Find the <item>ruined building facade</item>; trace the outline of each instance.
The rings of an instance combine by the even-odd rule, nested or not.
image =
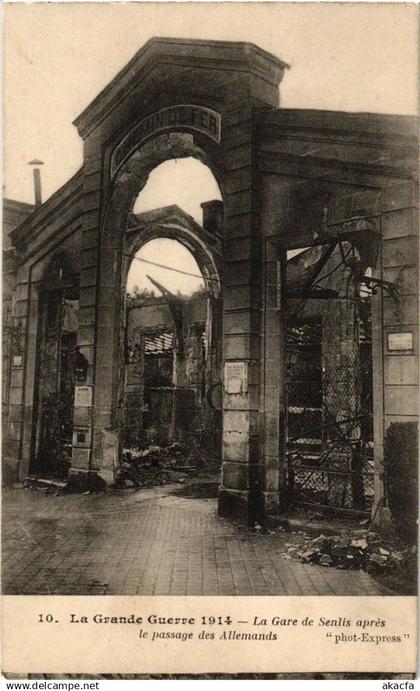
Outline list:
[[[174,295],[163,285],[154,283],[163,294],[159,297],[143,297],[127,296],[126,317],[126,364],[121,441],[124,448],[154,444],[166,446],[177,441],[187,449],[205,456],[207,466],[220,467],[222,424],[221,405],[214,405],[214,395],[220,388],[222,357],[222,305],[205,286],[188,297]],[[179,228],[195,233],[211,245],[219,270],[223,270],[222,245],[218,236],[220,224],[215,213],[221,206],[221,201],[204,202],[203,226],[199,226],[193,219],[177,207],[169,207],[137,215],[134,222],[133,238],[137,238],[138,229],[158,220],[162,228],[177,223]]]
[[[13,319],[22,331],[12,362],[3,458],[9,479],[22,479],[35,470],[42,449],[52,450],[47,428],[39,413],[42,400],[50,399],[51,424],[67,381],[75,382],[68,394],[67,473],[69,487],[80,490],[112,483],[121,448],[121,408],[125,393],[125,286],[130,254],[153,237],[171,237],[185,244],[192,251],[209,288],[209,325],[218,309],[223,311],[223,324],[208,335],[212,357],[220,357],[219,379],[222,431],[219,512],[245,522],[277,516],[285,507],[288,492],[287,311],[290,300],[304,299],[287,286],[286,252],[316,246],[345,248],[345,264],[352,284],[372,289],[373,466],[373,511],[377,518],[386,514],[382,461],[385,431],[393,420],[417,420],[418,233],[416,204],[417,124],[409,117],[287,109],[280,108],[279,87],[286,64],[253,44],[156,38],[149,41],[74,122],[84,145],[82,168],[58,191],[10,233],[16,256],[16,283]],[[210,238],[178,222],[151,222],[132,231],[132,205],[155,167],[166,160],[192,156],[209,167],[218,183],[223,197],[221,238]],[[303,298],[310,295],[317,271],[308,270]],[[340,430],[345,412],[338,411],[333,422]],[[78,307],[77,332],[71,316]],[[218,259],[220,243],[223,262]]]

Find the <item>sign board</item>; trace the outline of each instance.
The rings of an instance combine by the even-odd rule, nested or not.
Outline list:
[[[229,394],[239,394],[246,393],[248,389],[248,362],[237,361],[235,362],[229,362],[225,363],[224,374],[224,380],[225,392]]]
[[[219,144],[221,136],[221,114],[209,108],[196,105],[181,104],[162,109],[149,115],[138,122],[114,149],[111,159],[111,177],[130,154],[145,140],[158,133],[167,131],[188,130],[194,130],[203,134]]]
[[[21,367],[23,362],[23,358],[22,355],[14,355],[13,358],[13,367]]]
[[[387,337],[388,351],[402,351],[413,350],[413,332],[408,332],[388,333]]]
[[[92,386],[76,386],[75,389],[74,407],[88,407],[92,406]]]

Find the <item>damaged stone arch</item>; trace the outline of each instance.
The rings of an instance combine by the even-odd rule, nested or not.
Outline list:
[[[208,235],[198,226],[194,231],[168,219],[167,223],[154,223],[137,226],[127,232],[122,277],[122,291],[126,288],[128,272],[137,252],[151,241],[164,238],[176,241],[188,250],[196,261],[205,285],[204,296],[191,302],[171,293],[169,286],[157,284],[167,299],[163,305],[126,306],[123,345],[119,384],[122,403],[119,423],[120,439],[127,439],[127,424],[131,439],[138,435],[144,443],[163,443],[181,442],[191,454],[198,453],[208,465],[220,466],[222,421],[220,408],[213,404],[214,389],[220,388],[222,351],[221,347],[222,311],[221,283],[219,275],[222,270],[220,248],[213,252],[201,235]],[[153,379],[150,369],[156,367],[156,358],[145,353],[145,339],[162,338],[162,319],[173,335],[171,383],[150,383]],[[137,332],[134,361],[127,360],[127,352],[123,352],[128,345],[129,335]],[[142,326],[141,314],[143,310],[149,315],[146,320],[150,328]],[[147,419],[149,423],[144,424],[142,408],[147,400]],[[155,332],[150,325],[151,312],[155,313]],[[159,411],[158,422],[150,410]],[[165,409],[169,414],[168,421],[163,414]],[[149,408],[151,395],[155,404]],[[162,314],[162,310],[167,310],[166,320]],[[149,367],[145,363],[149,356]]]
[[[217,261],[205,242],[198,234],[189,229],[170,223],[172,224],[152,224],[143,228],[136,234],[132,240],[127,242],[124,254],[124,264],[122,274],[122,286],[125,286],[131,262],[135,255],[144,245],[153,240],[164,238],[175,240],[187,248],[196,261],[199,267],[206,285],[206,288],[212,298],[219,298],[221,294],[220,268],[220,261]]]
[[[218,158],[213,153],[214,145],[209,143],[209,154],[203,147],[196,145],[194,136],[188,133],[173,132],[155,137],[148,141],[132,154],[128,160],[120,167],[111,185],[111,191],[109,200],[105,208],[103,224],[103,237],[115,233],[116,228],[120,229],[126,226],[128,219],[128,214],[132,209],[137,198],[147,183],[150,173],[161,164],[168,160],[192,157],[199,161],[207,167],[213,175],[223,196],[223,179],[218,165],[213,162]]]
[[[95,394],[95,407],[96,411],[93,429],[93,447],[92,470],[101,468],[101,475],[106,481],[110,481],[120,455],[120,436],[119,431],[124,389],[122,382],[124,339],[125,287],[128,269],[126,245],[126,233],[128,229],[130,214],[137,198],[146,184],[151,171],[167,160],[192,157],[203,163],[213,175],[223,196],[223,188],[221,170],[213,161],[218,159],[211,142],[203,142],[203,147],[197,145],[195,137],[187,133],[175,132],[159,136],[147,142],[130,157],[120,168],[112,182],[109,200],[106,204],[101,233],[101,245],[97,299],[96,358],[93,381]],[[165,227],[162,235],[162,229],[148,228],[138,240],[138,248],[153,237],[171,237],[179,241],[190,250],[200,266],[203,276],[212,287],[211,302],[218,301],[221,314],[219,269],[210,250],[201,238],[185,229]],[[210,337],[221,339],[221,332]]]

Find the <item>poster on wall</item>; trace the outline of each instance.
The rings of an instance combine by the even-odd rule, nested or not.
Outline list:
[[[417,455],[418,387],[415,182],[418,165],[417,83],[417,5],[402,3],[278,3],[6,2],[4,12],[4,313],[12,316],[3,340],[2,669],[7,678],[38,676],[53,679],[64,676],[122,684],[152,677],[302,680],[412,679],[417,670]],[[19,355],[12,337],[18,320],[23,330]]]
[[[248,362],[227,362],[225,365],[224,375],[225,383],[225,391],[229,394],[237,394],[246,393],[248,389]]]
[[[91,386],[87,386],[75,385],[75,392],[74,403],[75,407],[88,407],[92,406],[93,394],[93,390]]]

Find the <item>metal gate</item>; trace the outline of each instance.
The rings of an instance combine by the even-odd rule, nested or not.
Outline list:
[[[369,514],[373,501],[374,485],[373,462],[372,389],[371,303],[369,291],[343,295],[337,287],[344,285],[339,273],[333,278],[328,272],[330,290],[314,291],[312,286],[303,299],[298,299],[296,290],[289,295],[286,328],[286,363],[287,369],[286,402],[286,453],[289,496],[293,504],[351,514]]]

